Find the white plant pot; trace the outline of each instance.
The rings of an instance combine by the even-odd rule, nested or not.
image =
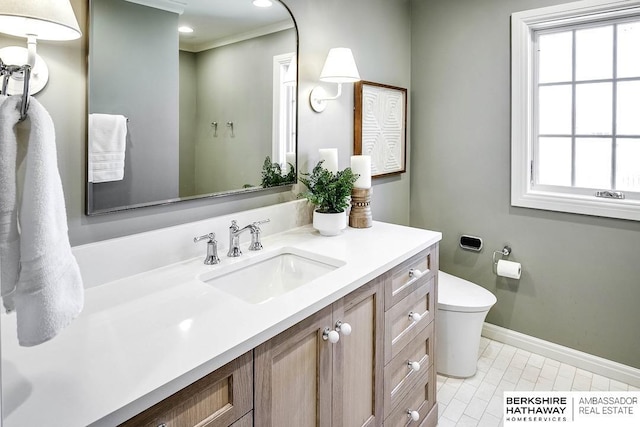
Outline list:
[[[339,213],[320,213],[314,210],[313,215],[313,226],[322,236],[335,236],[340,234],[347,225],[347,218],[346,211]]]

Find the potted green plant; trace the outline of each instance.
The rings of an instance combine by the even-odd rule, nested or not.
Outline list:
[[[353,186],[359,175],[352,172],[351,168],[347,168],[342,171],[334,173],[326,169],[322,165],[323,161],[320,161],[313,169],[311,173],[301,173],[300,180],[308,189],[299,195],[304,197],[315,206],[313,217],[313,225],[322,235],[331,236],[339,234],[347,226],[347,219],[346,210],[349,205],[349,199]]]

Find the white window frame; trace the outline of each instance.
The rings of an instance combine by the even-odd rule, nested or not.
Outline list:
[[[549,186],[533,186],[534,130],[534,92],[535,72],[533,31],[611,19],[628,15],[632,9],[640,10],[640,0],[585,0],[555,6],[513,13],[511,19],[511,81],[512,85],[511,124],[511,205],[521,207],[599,216],[640,221],[640,200],[602,198],[578,189],[574,192],[562,191]]]

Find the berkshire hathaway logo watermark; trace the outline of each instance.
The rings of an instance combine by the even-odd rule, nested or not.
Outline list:
[[[505,391],[503,405],[503,415],[504,427],[537,426],[559,425],[577,427],[599,427],[606,425],[621,427],[635,427],[640,426],[640,392],[634,391],[548,392],[522,391]]]

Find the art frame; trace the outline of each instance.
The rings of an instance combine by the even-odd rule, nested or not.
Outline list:
[[[372,179],[406,172],[406,134],[407,112],[407,89],[405,88],[367,81],[359,81],[354,84],[354,155],[371,155]]]

